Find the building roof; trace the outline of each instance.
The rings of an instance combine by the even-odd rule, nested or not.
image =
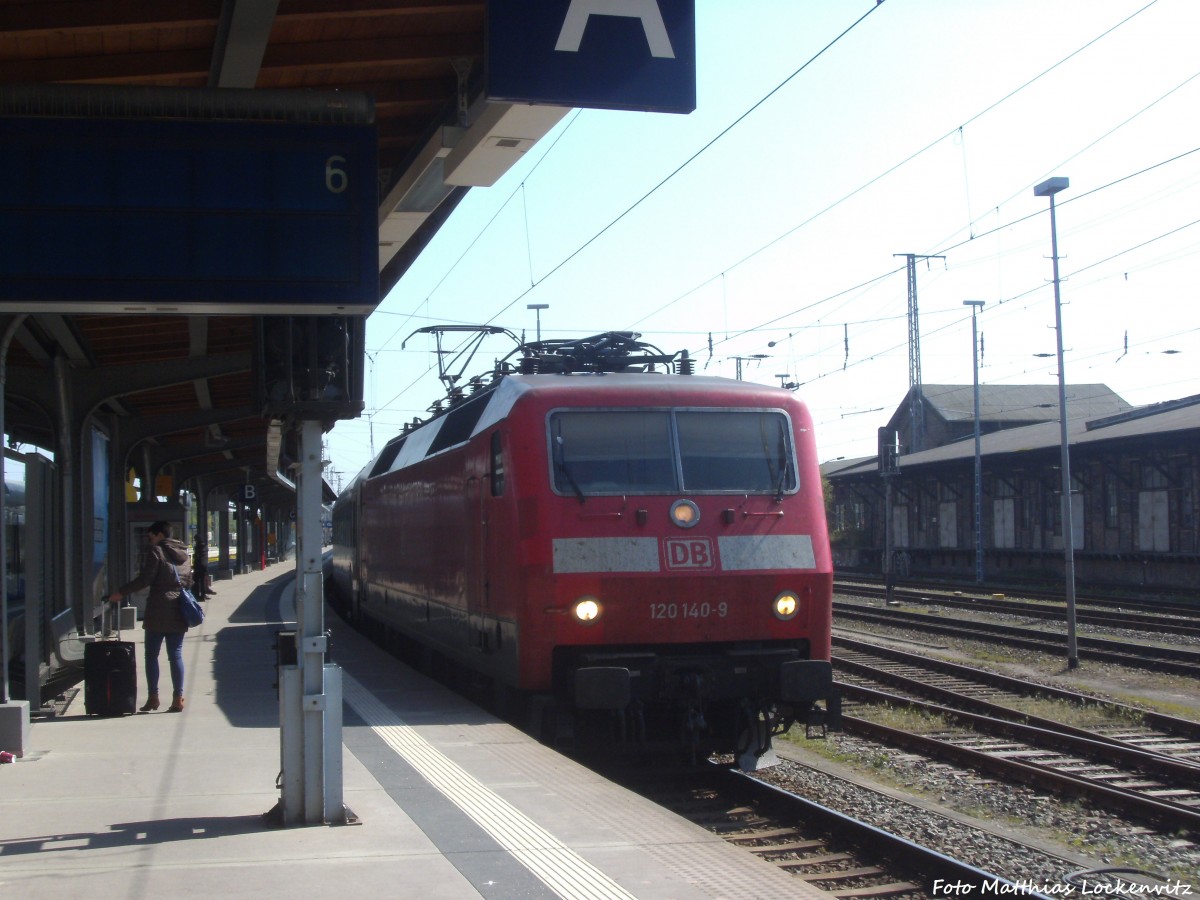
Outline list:
[[[820,469],[823,476],[830,477],[866,465],[873,470],[876,466],[877,457],[868,457],[840,458],[822,463]]]
[[[1059,420],[1059,399],[1057,385],[980,385],[980,417],[982,422],[1004,425],[1021,424]],[[1066,392],[1069,415],[1090,418],[1115,414],[1132,407],[1104,384],[1067,385]],[[920,387],[929,410],[935,412],[946,421],[972,421],[974,417],[974,385],[951,385],[927,384]],[[907,396],[890,421],[907,415],[909,400]]]
[[[1085,447],[1111,441],[1134,439],[1200,430],[1200,394],[1189,397],[1136,408],[1131,407],[1114,414],[1090,418],[1081,411],[1077,414],[1068,399],[1068,442],[1070,447]],[[981,438],[981,456],[992,457],[1050,450],[1061,446],[1060,426],[1056,420],[984,434]],[[951,444],[901,456],[899,462],[901,471],[918,466],[974,459],[974,441],[968,438]],[[833,476],[870,474],[877,471],[877,460],[873,457],[859,465],[825,470],[825,474]]]

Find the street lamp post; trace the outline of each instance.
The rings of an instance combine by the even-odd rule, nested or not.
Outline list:
[[[973,379],[974,391],[974,525],[976,582],[982,585],[984,578],[982,526],[982,481],[981,448],[980,398],[979,379],[977,313],[984,305],[985,301],[979,300],[969,300],[962,303],[972,308]]]
[[[885,602],[890,605],[893,601],[894,583],[893,534],[892,510],[893,502],[893,481],[899,473],[897,432],[886,426],[878,429],[878,470],[885,483],[885,499],[883,529],[884,539],[883,572],[885,579]]]
[[[535,311],[536,319],[536,338],[539,345],[541,341],[540,315],[541,311],[549,308],[549,304],[542,303],[540,304],[528,304],[527,309]]]
[[[1055,195],[1069,186],[1069,179],[1065,177],[1052,177],[1034,187],[1034,196],[1049,197],[1057,350],[1060,419],[1062,528],[1063,532],[1068,649],[1067,654],[1068,669],[1078,667],[1078,655],[1076,631],[1074,547],[1074,533],[1072,517],[1071,480],[1069,465],[1069,453],[1061,307],[1060,283],[1055,210]]]

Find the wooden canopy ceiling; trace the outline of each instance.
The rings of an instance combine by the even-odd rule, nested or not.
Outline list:
[[[8,0],[0,5],[0,86],[53,84],[150,86],[162,88],[364,92],[374,98],[379,147],[380,196],[402,180],[428,138],[441,126],[456,123],[481,74],[484,53],[485,3],[439,0]],[[15,440],[54,448],[64,429],[63,396],[72,396],[70,415],[81,419],[93,409],[111,420],[130,464],[183,476],[202,474],[207,485],[264,478],[267,425],[256,405],[254,361],[255,319],[251,316],[57,314],[37,312],[17,321],[13,313],[0,314],[0,328],[10,324],[14,335],[7,361],[6,429]],[[380,296],[385,296],[465,191],[450,191],[420,230],[381,259]]]

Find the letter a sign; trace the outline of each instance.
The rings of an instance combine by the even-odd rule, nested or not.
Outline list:
[[[488,3],[487,97],[491,100],[565,106],[688,113],[696,107],[695,0],[506,0]]]

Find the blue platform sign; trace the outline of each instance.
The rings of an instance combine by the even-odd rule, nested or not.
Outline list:
[[[695,0],[506,0],[488,3],[486,94],[490,100],[562,106],[688,113],[696,108]]]
[[[372,125],[332,125],[282,122],[0,117],[0,310],[75,312],[156,311],[265,314],[284,313],[369,313],[378,303],[378,207],[376,133]]]

